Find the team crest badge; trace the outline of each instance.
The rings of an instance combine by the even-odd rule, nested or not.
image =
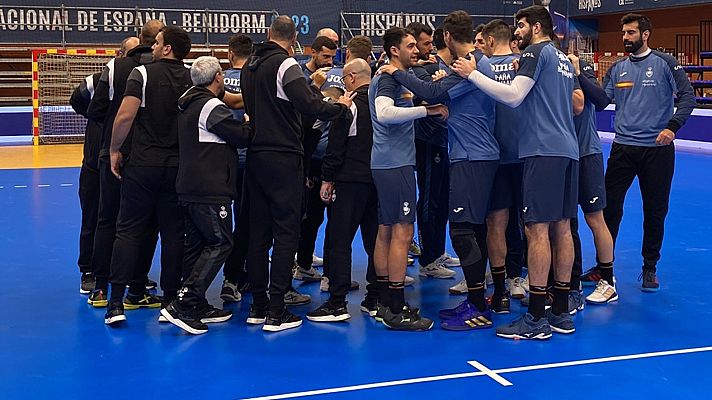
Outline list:
[[[648,67],[646,72],[646,76],[649,78],[652,78],[653,74],[653,72],[652,67]]]
[[[227,218],[228,214],[228,213],[225,206],[221,206],[221,209],[219,213],[220,218],[223,219]]]
[[[404,202],[403,205],[403,212],[405,216],[409,215],[409,214],[411,210],[409,206],[409,202]]]

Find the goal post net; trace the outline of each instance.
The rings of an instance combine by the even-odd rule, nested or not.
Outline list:
[[[115,56],[115,50],[105,49],[32,49],[32,94],[33,116],[33,141],[35,145],[42,144],[79,143],[83,142],[87,119],[73,111],[69,103],[70,97],[74,89],[83,81],[86,76],[102,71],[103,67]]]

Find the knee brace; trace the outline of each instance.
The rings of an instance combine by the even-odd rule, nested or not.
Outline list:
[[[459,257],[463,266],[468,266],[473,265],[482,259],[482,255],[475,237],[475,232],[473,229],[465,228],[451,228],[450,233],[452,244],[455,251]]]

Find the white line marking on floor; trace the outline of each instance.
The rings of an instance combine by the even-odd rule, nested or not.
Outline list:
[[[513,384],[509,381],[504,378],[482,364],[478,362],[473,360],[474,361],[468,361],[468,365],[469,364],[497,382],[504,386],[512,386]]]
[[[25,185],[14,185],[14,188],[26,188],[29,186]]]
[[[62,187],[66,187],[73,186],[73,184],[71,183],[63,183],[59,185]]]
[[[484,376],[488,376],[496,380],[494,375],[506,381],[498,375],[509,373],[564,367],[639,359],[705,352],[712,352],[712,346],[694,348],[616,356],[546,364],[534,365],[491,370],[476,361],[469,364],[481,370],[479,372],[452,374],[382,382],[315,390],[249,398],[243,400],[276,400],[319,395],[364,390],[429,382]]]
[[[50,187],[50,185],[48,184],[38,184],[37,187],[39,188]]]

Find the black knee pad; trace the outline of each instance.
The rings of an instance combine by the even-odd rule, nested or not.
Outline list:
[[[474,230],[463,228],[451,228],[450,233],[452,244],[455,251],[460,259],[462,266],[468,266],[473,265],[482,259],[482,256],[476,239]]]

